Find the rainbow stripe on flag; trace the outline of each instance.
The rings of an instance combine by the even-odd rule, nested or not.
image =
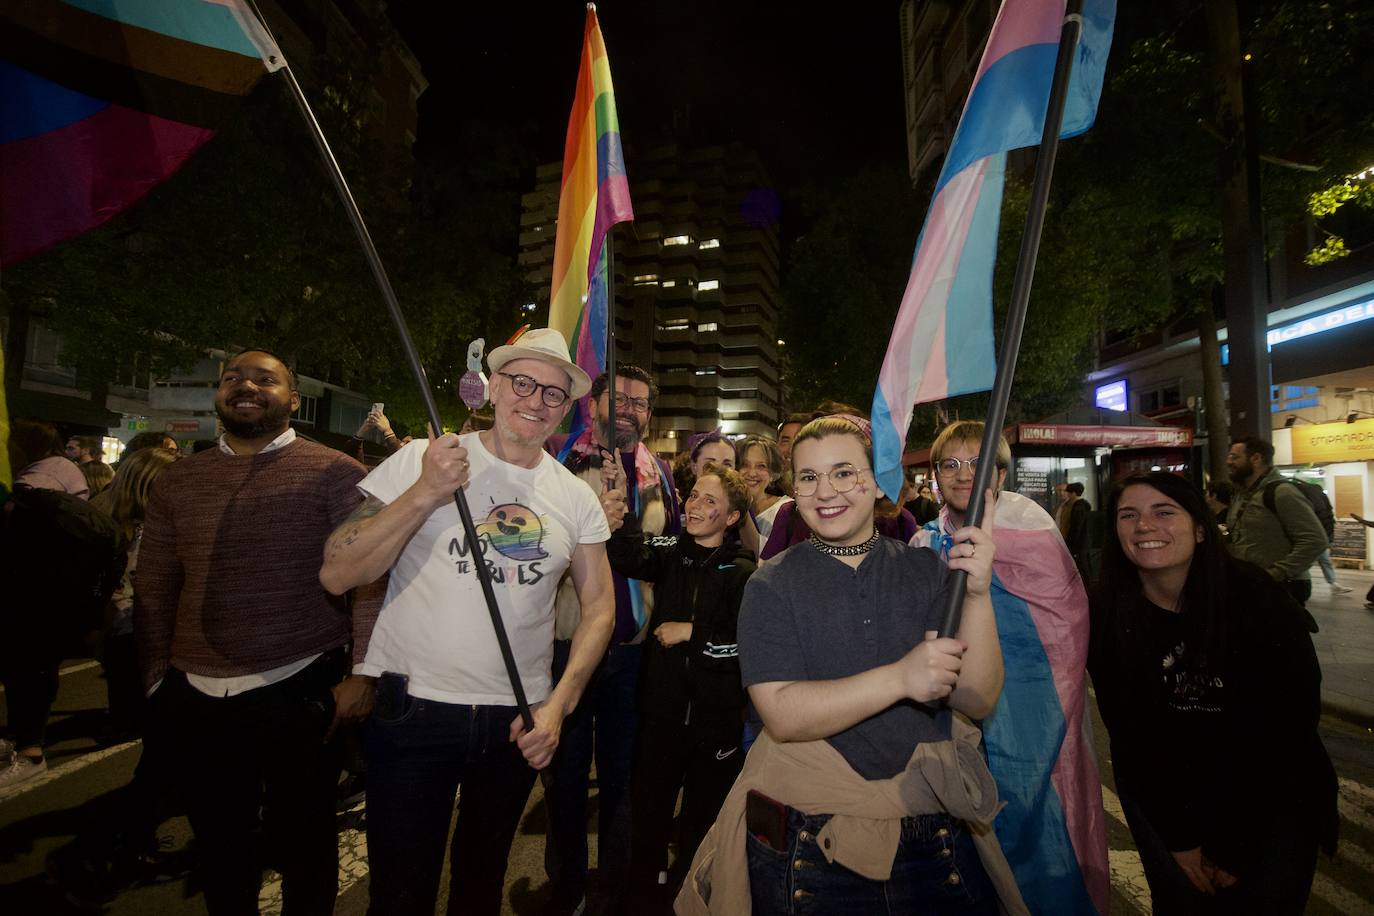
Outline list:
[[[993,827],[1031,914],[1106,914],[1111,885],[1100,775],[1085,723],[1086,666],[1089,638],[1089,605],[1081,578],[1053,519],[1037,502],[1014,492],[1002,492],[995,503],[993,537],[996,548],[991,596],[1003,656],[1005,683],[993,710],[981,723],[990,769],[1005,805]],[[946,560],[953,526],[946,508],[912,538],[912,545],[929,547]]]
[[[286,64],[279,50],[240,0],[23,0],[0,5],[0,264],[8,266],[98,226],[137,201],[174,172],[206,141],[263,74]]]
[[[594,379],[605,370],[608,311],[607,236],[613,224],[634,219],[623,156],[610,67],[594,4],[588,4],[582,53],[574,100],[567,128],[551,289],[549,326],[560,331],[569,342],[570,358]],[[571,442],[587,421],[588,402],[585,398],[582,409],[574,414]]]
[[[902,453],[915,404],[992,388],[996,366],[992,317],[992,283],[1007,151],[1037,145],[1041,138],[1066,4],[1065,0],[1003,0],[940,175],[915,252],[911,272],[880,373],[872,407],[875,475],[885,493],[900,492]],[[1092,126],[1100,96],[1115,15],[1115,0],[1084,0],[1082,35],[1073,65],[1061,136],[1075,136]]]

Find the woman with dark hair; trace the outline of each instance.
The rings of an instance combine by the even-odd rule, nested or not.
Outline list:
[[[1320,712],[1320,668],[1299,607],[1282,587],[1259,568],[1231,557],[1203,497],[1192,484],[1173,474],[1156,472],[1125,477],[1111,493],[1099,588],[1094,600],[1089,664],[1099,707],[1109,732],[1118,793],[1143,864],[1156,913],[1302,913],[1310,891],[1318,846],[1334,854],[1337,821],[1335,773],[1316,730]]]

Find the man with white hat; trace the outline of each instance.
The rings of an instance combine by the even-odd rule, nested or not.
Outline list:
[[[567,342],[555,329],[536,329],[489,353],[493,429],[410,442],[359,483],[366,502],[328,540],[320,579],[335,594],[390,573],[387,595],[364,662],[354,672],[377,679],[377,700],[368,731],[368,824],[372,914],[433,914],[455,792],[463,787],[452,844],[449,912],[499,914],[507,855],[535,775],[554,755],[564,717],[575,708],[590,675],[604,654],[613,624],[614,593],[604,545],[617,514],[543,449],[544,441],[591,384],[587,374],[567,359]],[[528,732],[521,722],[473,563],[486,562],[535,722]],[[573,578],[583,610],[566,670],[556,686],[550,685],[555,593],[565,570]],[[465,489],[479,535],[476,550],[466,539],[452,496],[459,487]]]

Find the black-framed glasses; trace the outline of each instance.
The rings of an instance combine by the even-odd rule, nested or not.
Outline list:
[[[647,413],[650,408],[650,402],[647,398],[639,397],[631,398],[620,392],[616,392],[614,400],[615,406],[618,411],[623,411],[628,408],[632,408],[638,413],[642,414]]]
[[[811,497],[817,492],[821,478],[828,479],[833,490],[838,494],[847,493],[855,488],[864,470],[845,463],[827,472],[819,472],[811,470],[803,470],[794,477],[794,487],[796,496]]]
[[[569,392],[557,386],[539,383],[533,378],[523,374],[512,374],[498,371],[497,374],[510,380],[512,389],[516,395],[522,398],[530,396],[537,391],[541,392],[541,400],[545,405],[555,408],[562,406],[570,397]]]
[[[976,474],[979,460],[978,455],[969,459],[963,460],[951,457],[943,459],[936,464],[936,471],[942,476],[948,477],[957,475],[963,466],[967,465],[970,471]]]

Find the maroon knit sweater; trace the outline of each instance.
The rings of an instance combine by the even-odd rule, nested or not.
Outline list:
[[[170,665],[185,672],[214,677],[241,676],[261,672],[352,642],[355,663],[362,660],[385,593],[385,579],[354,591],[351,615],[348,598],[329,595],[319,583],[324,543],[332,531],[360,504],[361,496],[355,485],[366,475],[363,466],[340,452],[299,438],[283,448],[251,456],[228,455],[216,447],[176,463],[156,480],[147,509],[135,586],[135,629],[146,687],[159,681]]]

